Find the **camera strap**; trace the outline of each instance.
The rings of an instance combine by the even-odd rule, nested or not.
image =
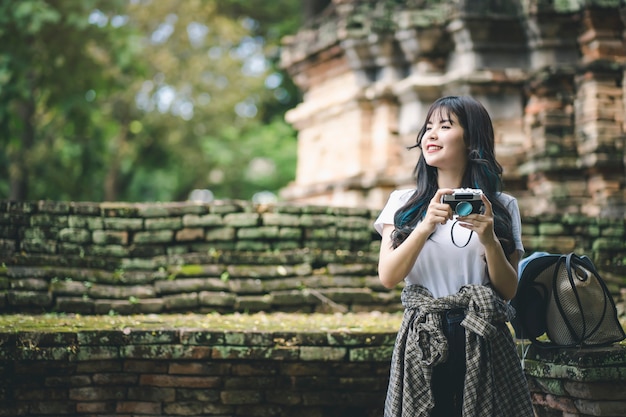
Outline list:
[[[457,247],[459,248],[463,248],[467,246],[471,240],[473,234],[473,230],[470,230],[470,233],[468,238],[464,245],[460,246],[456,243],[454,236],[454,228],[459,222],[459,220],[456,220],[453,224],[450,230],[451,238],[452,243]]]

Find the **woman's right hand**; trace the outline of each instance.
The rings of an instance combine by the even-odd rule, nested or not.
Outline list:
[[[453,218],[452,210],[449,204],[441,203],[443,195],[452,194],[455,190],[448,188],[444,188],[438,190],[430,202],[423,220],[417,225],[416,229],[419,228],[423,233],[432,234],[435,230],[437,224],[444,224]]]

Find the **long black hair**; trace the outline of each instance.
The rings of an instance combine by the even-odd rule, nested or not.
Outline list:
[[[495,140],[492,122],[488,113],[481,103],[469,96],[447,96],[439,99],[432,104],[426,116],[425,122],[418,134],[416,144],[408,149],[421,147],[428,122],[434,114],[440,113],[450,119],[451,113],[456,116],[464,132],[464,141],[468,151],[468,161],[462,181],[461,187],[481,189],[492,204],[494,217],[494,231],[508,257],[515,249],[515,245],[512,230],[512,221],[510,213],[497,197],[502,191],[502,167],[495,158]],[[434,196],[438,188],[438,175],[437,168],[427,164],[421,151],[414,173],[416,177],[416,189],[406,204],[397,211],[394,218],[395,228],[391,236],[394,249],[399,246],[425,215],[430,201]]]

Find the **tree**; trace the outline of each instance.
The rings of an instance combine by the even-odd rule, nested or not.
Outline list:
[[[237,6],[238,1],[191,1],[182,3],[170,1],[144,1],[129,8],[130,23],[146,36],[142,56],[149,68],[150,75],[137,94],[139,106],[145,113],[143,133],[153,138],[152,148],[140,153],[145,160],[138,164],[141,170],[152,165],[154,175],[133,169],[128,179],[129,189],[119,191],[124,195],[141,195],[143,199],[183,199],[191,189],[209,187],[218,197],[249,198],[265,184],[275,191],[293,178],[295,170],[295,132],[283,122],[284,111],[298,99],[287,79],[277,68],[277,48],[284,29],[276,29],[276,21],[266,9],[269,3],[254,8]],[[273,151],[294,156],[281,162],[291,170],[265,170],[265,175],[273,178],[260,181],[260,176],[250,176],[251,164],[258,167],[260,159],[269,163],[265,166],[277,165],[259,140],[261,130],[268,131],[283,135],[275,141]],[[289,1],[293,15],[297,18],[297,1]]]
[[[89,100],[88,91],[110,91],[120,88],[110,69],[103,68],[102,56],[112,51],[116,54],[107,56],[109,68],[125,71],[133,64],[121,59],[126,51],[124,44],[115,38],[126,31],[122,28],[102,28],[89,23],[87,18],[92,10],[99,8],[113,14],[125,3],[118,1],[47,2],[40,0],[26,0],[14,2],[4,0],[0,4],[0,148],[3,161],[1,175],[9,181],[2,186],[10,199],[21,200],[34,196],[41,198],[59,198],[68,196],[63,189],[82,188],[83,196],[89,196],[94,187],[78,187],[81,178],[91,178],[100,166],[94,157],[101,148],[102,142],[98,140],[98,127],[93,122],[99,111]]]
[[[248,198],[261,189],[277,190],[293,177],[295,169],[295,132],[282,120],[283,112],[298,100],[297,91],[276,65],[279,38],[297,26],[299,1],[282,2],[280,19],[274,18],[272,2],[252,6],[236,0],[141,1],[109,0],[80,1],[26,0],[18,2],[0,1],[0,158],[0,176],[11,180],[0,183],[0,191],[12,199],[168,200],[185,198],[191,189],[210,187],[218,197]]]

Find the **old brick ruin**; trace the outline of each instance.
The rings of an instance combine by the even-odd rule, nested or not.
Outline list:
[[[307,21],[296,35],[286,40],[281,62],[303,92],[303,102],[288,113],[287,118],[299,131],[297,179],[282,192],[285,199],[316,204],[381,208],[392,188],[413,186],[412,174],[418,151],[406,152],[405,147],[413,144],[430,102],[443,95],[471,95],[483,102],[495,123],[498,159],[504,166],[505,189],[518,198],[524,215],[572,213],[623,219],[626,196],[624,160],[626,84],[624,80],[626,57],[625,31],[626,9],[623,0],[551,1],[544,0],[506,1],[469,0],[451,1],[394,1],[321,0],[310,2]]]
[[[329,312],[400,311],[400,288],[388,291],[379,282],[376,271],[380,239],[372,226],[378,210],[288,204],[260,205],[245,201],[216,202],[211,204],[181,203],[158,203],[20,202],[0,201],[0,313],[34,313],[55,312],[89,314],[271,312]],[[626,286],[626,221],[622,219],[602,219],[570,214],[524,218],[522,235],[526,252],[543,251],[558,253],[577,252],[592,257],[624,314],[622,289]]]
[[[144,416],[242,416],[376,417],[382,415],[395,332],[351,331],[345,329],[321,330],[313,332],[273,331],[226,331],[222,329],[158,327],[153,323],[145,327],[137,326],[116,330],[94,330],[88,329],[13,333],[0,328],[0,416]],[[528,353],[525,364],[536,417],[623,416],[626,363],[626,346],[617,346],[591,350],[570,349]]]
[[[191,317],[180,327],[157,326],[159,314],[179,313],[286,312],[399,312],[399,290],[384,290],[375,274],[380,239],[371,227],[378,210],[287,204],[265,206],[243,201],[215,202],[211,204],[181,203],[155,203],[19,202],[1,201],[0,210],[0,314],[15,318],[15,326],[0,330],[0,416],[150,415],[283,416],[379,416],[384,399],[394,333],[376,331],[356,332],[339,328],[311,332],[208,329],[190,325],[203,320]],[[537,416],[615,416],[615,410],[623,410],[626,362],[623,344],[604,349],[557,351],[547,355],[530,351],[525,362]],[[621,315],[625,311],[623,298],[626,227],[624,219],[603,219],[569,214],[525,218],[523,235],[526,250],[575,251],[588,254],[596,262],[616,298]],[[149,322],[117,330],[71,330],[75,315],[145,314]],[[58,327],[36,331],[20,331],[18,313],[58,313]]]

